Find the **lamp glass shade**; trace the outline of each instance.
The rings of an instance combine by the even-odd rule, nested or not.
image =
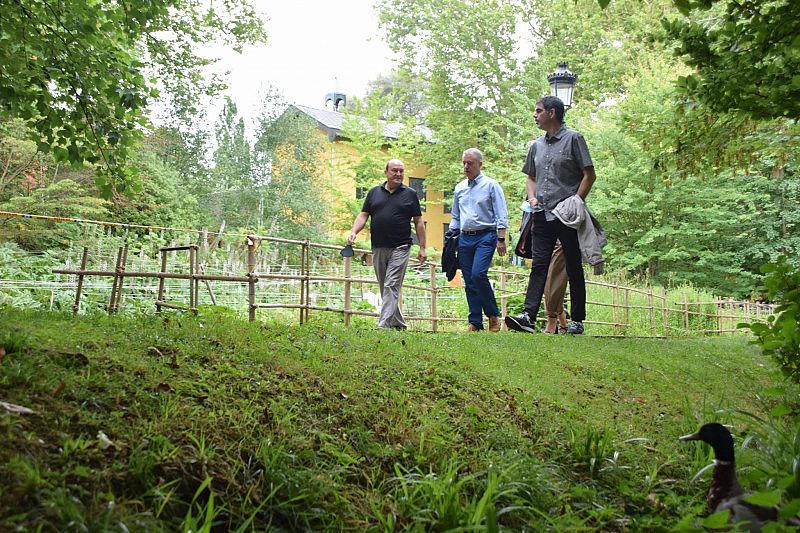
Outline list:
[[[568,70],[565,62],[558,63],[558,69],[547,77],[551,90],[551,95],[560,98],[566,107],[570,107],[572,104],[573,93],[577,80],[577,75]]]
[[[568,83],[560,83],[556,82],[550,84],[551,90],[551,95],[559,98],[563,102],[565,107],[570,107],[572,103],[573,92],[575,86]]]

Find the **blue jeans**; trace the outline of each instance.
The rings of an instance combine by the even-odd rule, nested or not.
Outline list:
[[[497,231],[489,231],[479,235],[470,235],[460,234],[458,246],[458,259],[464,282],[469,310],[468,322],[479,329],[483,329],[483,313],[488,317],[499,317],[499,312],[494,293],[487,274],[497,245]]]

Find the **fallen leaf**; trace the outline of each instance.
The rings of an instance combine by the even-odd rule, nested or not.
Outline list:
[[[55,397],[60,395],[63,391],[65,387],[65,383],[62,379],[52,392],[51,391],[51,396]]]
[[[20,414],[34,414],[36,412],[26,407],[0,401],[0,407],[2,407],[8,412]]]
[[[114,444],[106,435],[101,429],[97,434],[98,439],[100,448],[104,450],[114,445]]]

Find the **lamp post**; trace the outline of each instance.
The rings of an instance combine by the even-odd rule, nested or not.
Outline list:
[[[572,103],[573,93],[577,80],[577,75],[567,69],[567,62],[560,62],[556,71],[547,76],[551,91],[551,95],[557,97],[562,100],[566,108],[571,107]]]

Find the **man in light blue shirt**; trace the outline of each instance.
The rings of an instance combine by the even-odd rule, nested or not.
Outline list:
[[[488,317],[489,331],[496,332],[500,330],[499,312],[494,293],[487,275],[495,250],[502,256],[506,254],[506,232],[508,224],[508,217],[505,197],[502,189],[498,183],[482,173],[483,155],[477,148],[470,148],[463,153],[462,160],[466,179],[457,184],[454,190],[452,208],[452,218],[449,229],[460,231],[458,246],[458,261],[463,277],[469,310],[469,322],[468,331],[475,332],[483,329],[483,313]]]

